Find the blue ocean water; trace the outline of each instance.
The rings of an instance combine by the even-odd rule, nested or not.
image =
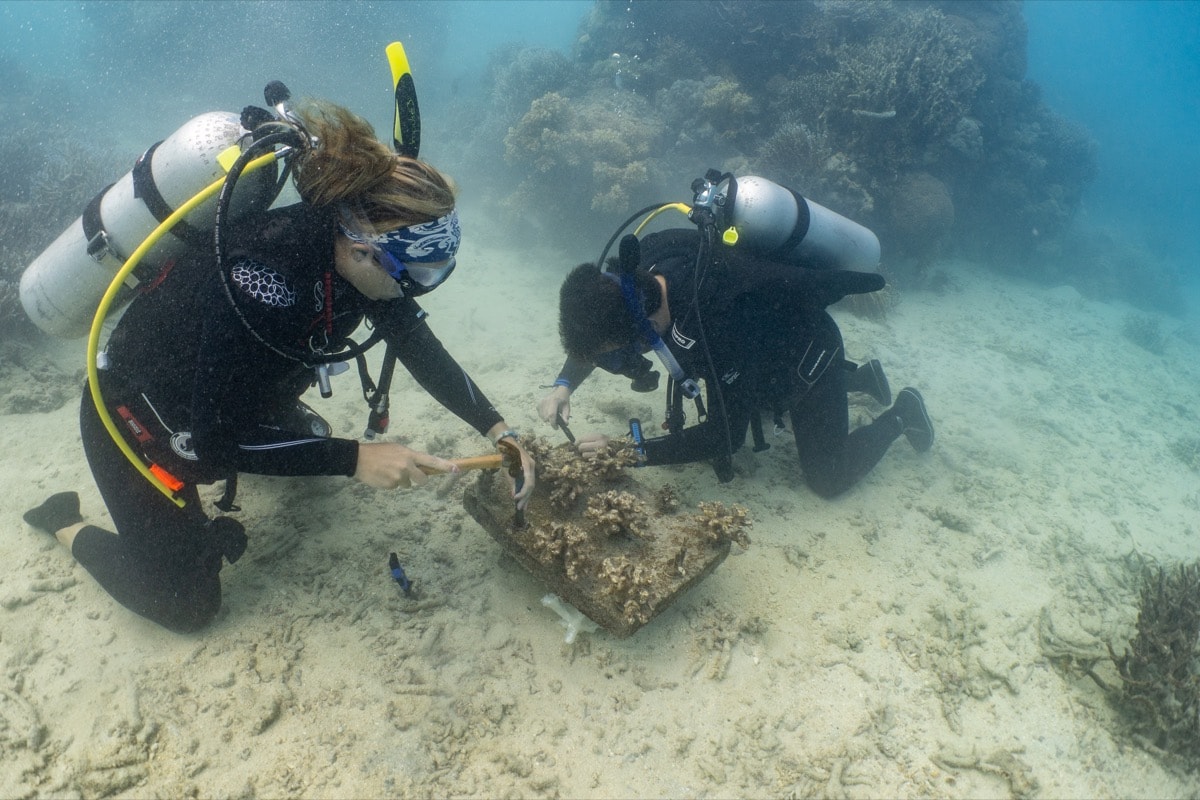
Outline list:
[[[1167,784],[1145,755],[1097,726],[1103,701],[1077,673],[1069,681],[1037,654],[1043,622],[1103,619],[1111,631],[1129,584],[1105,596],[1106,574],[1124,575],[1127,552],[1194,556],[1194,475],[1164,449],[1195,430],[1189,397],[1166,393],[1196,376],[1190,361],[1131,356],[1100,336],[1114,309],[1078,315],[1070,294],[1029,293],[1037,306],[992,296],[972,277],[961,313],[954,293],[914,292],[889,327],[853,320],[854,338],[881,350],[893,375],[926,391],[940,436],[932,460],[909,453],[903,442],[859,492],[835,503],[819,503],[794,487],[795,455],[786,443],[765,453],[753,498],[757,542],[652,632],[620,646],[600,638],[566,657],[556,620],[539,618],[538,594],[447,513],[442,494],[404,497],[374,518],[357,492],[294,498],[278,490],[244,492],[252,519],[274,518],[245,562],[225,573],[232,610],[202,646],[190,637],[168,639],[118,608],[64,556],[18,531],[5,545],[5,662],[20,666],[20,677],[1,685],[0,732],[16,794],[118,793],[373,794],[482,793],[659,796],[849,793],[984,796],[1039,790],[1050,796],[1178,796],[1194,792],[1184,775]],[[23,116],[141,148],[202,110],[260,102],[264,81],[279,77],[300,94],[333,98],[370,117],[382,131],[390,123],[383,44],[402,38],[414,67],[426,123],[425,153],[440,164],[449,127],[463,123],[460,98],[474,97],[495,54],[514,41],[568,51],[591,2],[0,2],[0,135]],[[1077,218],[1081,225],[1122,230],[1173,262],[1196,264],[1196,25],[1190,4],[1055,2],[1028,2],[1030,70],[1053,108],[1087,127],[1099,144],[1099,173]],[[5,414],[8,452],[38,454],[8,464],[11,521],[49,486],[79,485],[92,515],[102,509],[75,446],[74,409],[50,418],[67,451],[47,440],[41,417]],[[503,260],[480,281],[487,303],[462,302],[481,322],[456,329],[435,315],[454,352],[490,360],[497,297],[543,328],[534,282],[499,285],[512,271]],[[396,610],[382,536],[412,545],[409,575],[431,587],[429,604]],[[5,58],[53,88],[32,108],[5,107]],[[426,433],[421,393],[398,432],[442,438],[434,420]],[[487,380],[510,385],[491,395],[514,407],[522,372],[493,369]],[[987,753],[1008,771],[951,769],[934,758],[940,751],[953,764]],[[556,344],[549,329],[528,350],[498,352],[533,364]],[[338,415],[358,423],[365,414],[352,390],[338,392]],[[745,486],[711,487],[703,495],[737,498]],[[469,296],[465,271],[444,304]]]
[[[131,142],[166,133],[202,109],[236,108],[259,100],[265,81],[278,78],[299,94],[334,98],[368,117],[382,130],[389,124],[382,48],[393,39],[404,40],[416,73],[428,132],[426,156],[438,157],[438,124],[448,124],[444,108],[483,84],[490,59],[507,43],[550,47],[568,54],[580,24],[593,6],[586,0],[328,3],[241,2],[0,2],[0,64],[7,60],[62,90],[48,93],[43,114],[98,131],[127,131]],[[1040,85],[1050,107],[1085,126],[1098,144],[1099,171],[1080,208],[1079,224],[1119,232],[1159,257],[1177,264],[1200,286],[1200,144],[1200,3],[1133,0],[1028,0],[1022,7],[1029,27],[1027,76]],[[24,108],[15,116],[8,110],[3,125],[19,124]]]
[[[1097,178],[1085,195],[1084,217],[1093,225],[1117,227],[1143,240],[1151,252],[1183,265],[1200,297],[1200,111],[1200,2],[1148,2],[1144,0],[1027,0],[1023,7],[1029,30],[1027,76],[1041,86],[1047,103],[1060,113],[1085,125],[1099,145]]]
[[[84,119],[95,128],[148,127],[147,113],[160,117],[164,132],[203,109],[237,108],[260,100],[266,80],[281,79],[298,95],[331,98],[360,112],[383,130],[389,124],[390,110],[385,102],[390,81],[382,51],[390,41],[403,40],[416,77],[422,106],[430,120],[438,120],[437,110],[465,85],[482,79],[490,56],[506,42],[567,50],[590,4],[581,0],[489,2],[485,0],[386,2],[155,2],[77,2],[14,0],[0,3],[0,62],[13,61],[30,74],[62,86],[47,114]]]

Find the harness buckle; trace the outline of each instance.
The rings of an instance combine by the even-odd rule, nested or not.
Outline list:
[[[92,237],[87,240],[86,251],[91,258],[98,263],[103,264],[106,259],[115,255],[108,234],[104,229],[99,229]]]

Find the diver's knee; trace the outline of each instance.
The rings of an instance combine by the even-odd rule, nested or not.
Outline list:
[[[191,634],[199,632],[210,626],[220,611],[222,599],[219,580],[214,580],[210,585],[194,593],[192,597],[186,600],[180,598],[175,606],[166,613],[154,620],[173,632],[181,634]]]
[[[849,487],[842,484],[842,482],[820,474],[812,475],[805,473],[805,479],[806,485],[816,494],[823,499],[832,499],[841,494]]]
[[[210,626],[216,617],[220,606],[219,601],[215,607],[209,608],[188,609],[167,619],[159,620],[160,624],[175,633],[184,634],[192,634],[200,632]]]

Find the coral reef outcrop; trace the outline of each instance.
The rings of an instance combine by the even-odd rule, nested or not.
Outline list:
[[[901,176],[896,183],[888,207],[889,211],[886,228],[897,242],[916,258],[922,267],[937,255],[954,224],[954,204],[948,188],[945,183],[927,172],[917,172]]]
[[[958,254],[1051,281],[1064,277],[1042,253],[1051,252],[1066,233],[1096,168],[1096,146],[1087,132],[1050,109],[1026,74],[1026,26],[1017,0],[969,3],[940,0],[858,2],[696,0],[686,3],[630,3],[599,0],[581,25],[569,59],[536,49],[511,51],[492,65],[488,121],[463,129],[473,136],[471,173],[494,176],[493,210],[516,230],[535,228],[538,235],[578,248],[580,241],[602,241],[626,214],[651,202],[687,199],[690,182],[708,167],[771,178],[878,232],[886,266],[924,264],[941,255]]]
[[[625,213],[630,192],[637,192],[650,182],[650,170],[645,160],[659,144],[664,127],[657,113],[643,96],[596,89],[574,99],[553,91],[533,100],[525,114],[510,128],[504,139],[504,161],[518,168],[523,178],[502,205],[521,213],[532,207],[544,211],[547,204],[584,217],[596,212],[613,215]]]
[[[1120,656],[1109,644],[1108,651],[1122,681],[1119,701],[1136,733],[1156,748],[1183,758],[1190,769],[1200,768],[1200,612],[1200,561],[1170,567],[1148,566],[1143,569],[1136,633]]]

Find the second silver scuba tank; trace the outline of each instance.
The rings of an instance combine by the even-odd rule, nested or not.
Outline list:
[[[769,258],[801,264],[808,268],[871,271],[877,270],[880,260],[880,242],[871,230],[801,195],[793,190],[758,176],[735,177],[711,172],[705,178],[697,180],[693,187],[695,194],[693,206],[711,210],[722,241],[728,245],[747,249]]]
[[[131,171],[98,194],[81,216],[27,267],[20,280],[20,299],[30,319],[46,333],[71,339],[86,334],[103,295],[124,262],[163,219],[224,173],[217,156],[247,136],[237,113],[209,112],[191,119],[169,137],[146,151]],[[202,247],[211,244],[215,198],[200,205],[163,239],[133,273],[133,281],[155,276],[164,263],[182,253],[188,245]],[[276,170],[272,167],[247,176],[246,187],[239,186],[233,202],[235,214],[268,208],[276,194]],[[126,287],[116,305],[128,300],[133,293]]]

